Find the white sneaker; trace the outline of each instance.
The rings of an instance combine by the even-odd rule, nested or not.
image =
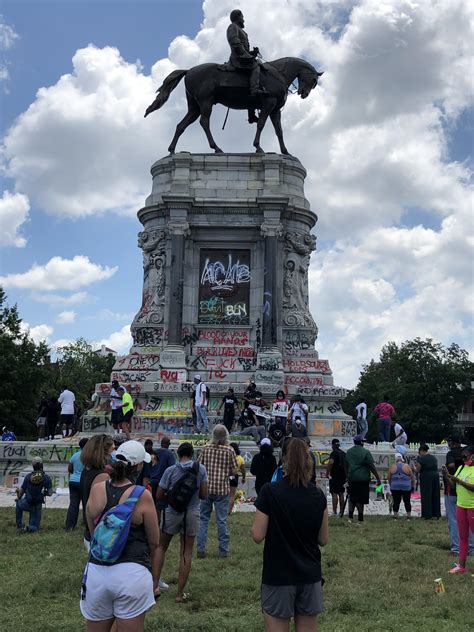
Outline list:
[[[160,577],[158,584],[159,589],[162,590],[167,590],[169,589],[169,585],[163,580]]]

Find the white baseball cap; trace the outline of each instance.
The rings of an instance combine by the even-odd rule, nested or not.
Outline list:
[[[127,462],[133,466],[143,462],[147,463],[151,462],[151,455],[145,451],[144,446],[139,442],[135,440],[129,440],[121,444],[116,452],[116,458]]]
[[[271,441],[270,439],[265,437],[265,438],[262,439],[260,443],[262,445],[271,445]]]
[[[202,381],[201,380],[201,376],[200,374],[196,374],[193,379],[196,380]]]

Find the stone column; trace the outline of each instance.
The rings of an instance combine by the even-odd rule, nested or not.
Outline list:
[[[171,368],[186,369],[186,355],[181,343],[184,272],[185,237],[190,233],[186,208],[169,208],[169,217],[168,228],[170,236],[171,255],[170,260],[170,274],[168,328],[168,343],[160,355],[160,365],[165,369]]]
[[[277,313],[278,309],[277,278],[278,248],[277,239],[283,229],[280,220],[280,209],[263,209],[264,220],[261,226],[261,233],[264,239],[264,282],[262,323],[263,327],[262,338],[262,349],[257,355],[257,365],[256,382],[269,382],[275,384],[283,384],[284,379],[282,361],[282,355],[277,345]]]

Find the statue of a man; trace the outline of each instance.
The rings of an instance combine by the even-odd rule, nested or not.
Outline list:
[[[230,17],[231,23],[227,30],[227,39],[231,49],[231,55],[229,61],[231,65],[240,70],[244,70],[250,73],[249,79],[250,95],[254,96],[266,94],[264,90],[259,87],[260,75],[260,65],[256,59],[259,53],[258,47],[250,51],[249,41],[247,34],[244,30],[244,18],[242,13],[238,8],[230,13]]]

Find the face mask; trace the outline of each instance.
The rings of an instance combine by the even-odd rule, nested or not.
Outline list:
[[[468,466],[472,466],[473,465],[472,454],[470,457],[462,459],[464,460],[464,465]]]

